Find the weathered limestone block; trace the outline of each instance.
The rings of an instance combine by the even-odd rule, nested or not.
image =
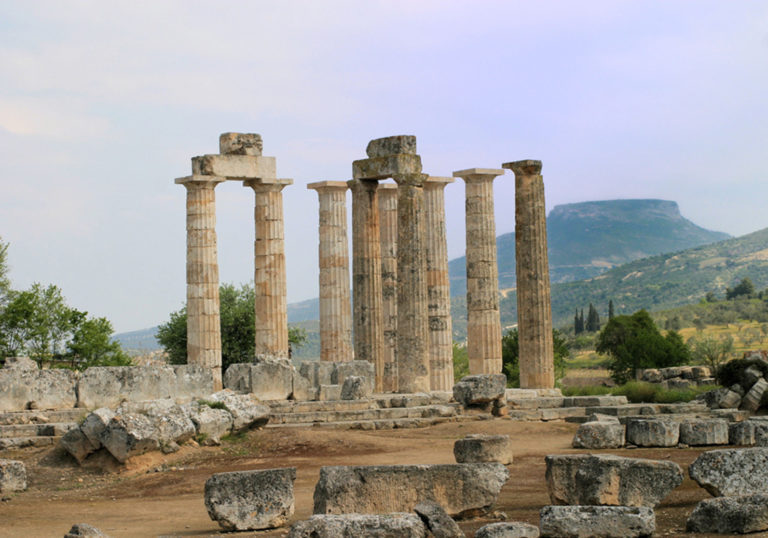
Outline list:
[[[721,409],[738,408],[741,401],[742,395],[737,392],[727,388],[721,388],[719,389],[711,390],[697,397],[695,400],[702,401],[711,409]]]
[[[426,500],[437,502],[454,518],[481,514],[488,511],[495,502],[503,485],[509,477],[509,472],[503,465],[496,463],[477,463],[473,464],[366,466],[347,466],[321,467],[320,478],[314,491],[314,513],[383,513],[412,510],[417,503]]]
[[[425,501],[418,504],[414,507],[414,511],[421,519],[434,538],[465,538],[465,534],[461,530],[457,524],[445,511],[440,505],[432,501]]]
[[[680,423],[669,420],[631,418],[626,420],[626,442],[635,445],[645,447],[668,447],[675,446],[679,443],[680,427]]]
[[[90,367],[83,372],[77,385],[77,407],[92,409],[103,407],[115,408],[119,406],[122,401],[141,401],[170,398],[175,398],[177,390],[177,382],[174,368],[170,366],[133,366],[129,367]]]
[[[759,379],[763,378],[763,372],[759,368],[753,365],[745,369],[741,373],[741,385],[746,388],[752,387]]]
[[[641,380],[646,382],[653,383],[661,383],[664,379],[663,375],[659,369],[644,369],[641,375]]]
[[[157,440],[161,448],[174,443],[184,443],[195,435],[195,427],[188,414],[182,406],[178,405],[171,399],[153,400],[142,402],[124,402],[115,412],[115,416],[123,415],[128,416],[139,414],[146,416],[151,420]]]
[[[714,496],[735,496],[757,494],[768,494],[768,448],[747,448],[743,449],[728,449],[714,450],[701,454],[689,467],[689,476]]]
[[[610,455],[580,455],[554,455],[546,456],[546,477],[551,501],[556,504],[585,505],[655,506],[683,482],[682,468],[673,462],[627,458]]]
[[[664,382],[666,384],[666,388],[670,389],[683,390],[687,390],[697,385],[693,380],[688,379],[676,378],[675,379],[671,379]]]
[[[503,374],[480,374],[474,375],[466,376],[453,386],[454,399],[465,406],[488,403],[504,397],[506,385],[506,376]]]
[[[293,379],[295,370],[288,359],[274,358],[262,358],[253,363],[241,363],[231,364],[227,369],[223,378],[224,387],[243,393],[251,393],[260,400],[284,400],[289,398],[293,392]]]
[[[768,494],[731,497],[719,497],[700,501],[687,521],[686,531],[697,533],[743,534],[768,530]]]
[[[416,174],[421,173],[422,165],[420,156],[415,154],[396,154],[353,161],[353,179],[379,180],[390,178],[399,174]]]
[[[14,460],[0,459],[0,494],[18,492],[26,490],[27,484],[26,468],[23,462]]]
[[[757,411],[760,406],[764,393],[768,390],[768,381],[762,378],[761,378],[756,382],[755,382],[741,401],[740,408],[752,412]]]
[[[210,517],[226,530],[255,530],[279,527],[286,524],[294,512],[294,483],[296,476],[296,468],[277,469],[231,472],[214,474],[206,481],[204,491],[206,508]]]
[[[457,463],[474,463],[495,462],[507,465],[513,463],[513,448],[512,441],[508,435],[498,435],[470,434],[459,440],[455,441],[453,451]]]
[[[262,404],[251,394],[237,394],[230,390],[225,389],[208,396],[207,400],[223,402],[233,419],[233,429],[234,433],[263,426],[269,421],[270,408]]]
[[[75,407],[76,399],[76,388],[78,373],[70,370],[60,369],[52,369],[44,370],[21,368],[1,368],[0,373],[0,411],[16,411],[33,408],[40,409],[63,409]]]
[[[130,458],[151,451],[159,450],[160,446],[153,423],[148,417],[140,414],[130,415],[116,415],[107,426],[101,437],[101,443],[119,462],[124,463]]]
[[[335,367],[335,362],[319,361],[303,361],[299,367],[299,373],[310,381],[311,386],[316,388],[323,384],[333,384],[332,377]]]
[[[6,357],[4,362],[3,369],[30,370],[38,370],[39,368],[37,362],[32,359],[28,357]]]
[[[80,463],[88,456],[95,451],[99,449],[101,445],[100,441],[96,444],[92,443],[84,434],[80,428],[74,428],[65,433],[59,442],[60,446],[66,450],[71,455]]]
[[[363,377],[357,376],[348,376],[344,381],[341,387],[341,400],[357,400],[369,398],[371,394],[369,385]]]
[[[478,529],[475,534],[475,538],[537,538],[541,535],[539,528],[533,525],[519,522],[500,522],[486,525]]]
[[[336,401],[341,400],[341,392],[342,386],[335,384],[331,384],[329,385],[320,385],[318,392],[318,401]]]
[[[356,514],[334,515],[313,515],[307,520],[296,522],[291,528],[288,538],[338,538],[342,537],[391,538],[426,538],[427,532],[423,523],[417,515],[412,513],[393,513],[389,514]]]
[[[417,141],[415,136],[411,135],[396,135],[372,140],[368,144],[366,148],[366,153],[369,158],[373,158],[382,157],[399,154],[408,154],[417,155]]]
[[[749,420],[729,424],[729,444],[739,446],[752,446],[756,444],[758,435],[768,433],[768,422],[751,420]]]
[[[648,537],[652,536],[655,530],[655,515],[652,508],[644,507],[609,506],[545,506],[540,513],[541,537],[572,538],[588,537],[593,538],[621,538]]]
[[[331,380],[329,384],[343,385],[347,377],[352,376],[362,377],[366,382],[368,394],[373,393],[375,385],[375,367],[373,363],[363,360],[351,360],[353,361],[337,362],[333,363],[334,367],[331,373]]]
[[[202,175],[224,177],[228,179],[242,180],[253,179],[276,179],[276,157],[249,155],[211,155],[192,157],[192,175]]]
[[[720,419],[709,420],[707,419],[692,419],[681,422],[680,427],[680,431],[679,442],[691,446],[720,445],[728,444],[729,439],[728,426],[727,421]]]
[[[175,379],[175,387],[172,392],[171,397],[178,403],[185,403],[214,392],[214,377],[212,369],[201,365],[193,364],[186,364],[184,365],[172,365]]]
[[[613,417],[616,421],[599,421],[587,422],[580,425],[573,439],[572,444],[574,448],[596,449],[619,448],[624,446],[625,442],[625,426],[620,424],[617,417]]]
[[[261,135],[253,133],[229,133],[222,133],[219,138],[219,143],[220,153],[224,155],[243,155],[262,156],[263,143]]]
[[[230,412],[225,409],[212,408],[202,400],[202,403],[192,402],[184,406],[185,411],[193,422],[197,433],[197,437],[203,445],[219,445],[221,437],[232,432],[234,421]]]
[[[620,419],[616,416],[598,413],[592,413],[588,418],[588,422],[603,422],[620,423]]]
[[[101,531],[101,530],[91,525],[84,523],[80,523],[72,526],[68,533],[64,535],[64,538],[109,538],[109,536]]]
[[[294,370],[293,375],[293,380],[292,399],[298,401],[311,401],[317,399],[317,388],[312,386],[310,380],[302,375],[297,371]]]
[[[710,368],[705,366],[692,366],[691,368],[692,374],[694,379],[699,380],[710,378],[712,377],[712,374]]]
[[[101,436],[109,423],[115,414],[110,408],[101,408],[95,410],[87,416],[80,426],[80,429],[84,435],[96,449],[101,448]]]

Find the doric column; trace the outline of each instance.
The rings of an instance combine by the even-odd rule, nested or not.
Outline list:
[[[392,183],[380,183],[378,189],[381,247],[382,302],[384,345],[383,354],[384,365],[381,383],[381,392],[397,392],[397,365],[396,360],[397,338],[397,185]]]
[[[429,177],[424,183],[426,234],[426,253],[428,308],[429,317],[430,381],[431,390],[448,391],[453,387],[452,328],[446,230],[444,192],[446,185],[456,180],[445,177]]]
[[[347,182],[352,194],[353,262],[353,307],[354,351],[356,360],[366,360],[374,364],[378,389],[383,372],[382,290],[380,236],[377,192],[378,180],[354,179]]]
[[[256,179],[244,181],[244,186],[252,188],[255,194],[254,222],[255,226],[254,260],[255,318],[255,359],[270,358],[289,358],[286,293],[286,268],[285,264],[282,189],[293,182],[288,179]]]
[[[349,261],[347,231],[346,192],[348,188],[346,182],[336,181],[324,181],[308,184],[307,188],[317,191],[319,200],[319,281],[320,337],[321,346],[320,357],[321,361],[349,361],[353,359],[350,296]]]
[[[542,163],[537,160],[523,160],[502,164],[503,168],[511,169],[515,173],[516,243],[517,314],[518,321],[520,382],[521,388],[554,388],[554,370],[551,301],[547,243],[545,200],[543,179],[541,175]]]
[[[467,345],[470,373],[473,374],[502,373],[501,332],[499,305],[498,276],[493,189],[493,179],[505,172],[500,169],[482,169],[476,168],[454,172],[453,176],[462,178],[466,184],[466,238],[468,338]]]
[[[429,321],[427,303],[427,283],[425,245],[424,192],[423,184],[428,175],[419,173],[393,174],[398,186],[398,234],[397,257],[397,317],[397,350],[398,392],[403,393],[426,392],[430,390],[429,366]]]
[[[220,390],[222,386],[222,373],[219,295],[219,280],[217,254],[215,195],[214,189],[217,184],[223,182],[224,178],[214,176],[194,175],[176,179],[175,183],[184,185],[187,190],[186,215],[187,245],[187,266],[186,270],[187,292],[187,364],[196,364],[211,369],[214,382],[214,390]]]

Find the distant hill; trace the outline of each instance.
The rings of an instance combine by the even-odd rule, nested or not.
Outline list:
[[[706,230],[683,217],[676,202],[652,199],[583,202],[555,206],[547,217],[548,250],[551,283],[568,282],[590,278],[630,261],[667,252],[674,252],[730,238],[728,234]],[[500,289],[507,289],[516,287],[515,252],[515,233],[508,233],[497,237],[497,245]],[[466,293],[465,258],[461,257],[449,262],[452,296]]]
[[[129,351],[153,351],[161,348],[157,342],[156,337],[158,327],[156,326],[151,328],[116,334],[112,337],[119,342],[124,350]]]

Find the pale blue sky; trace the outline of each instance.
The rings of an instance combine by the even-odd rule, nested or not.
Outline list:
[[[527,158],[543,160],[548,209],[561,203],[617,198],[660,198],[678,201],[684,215],[701,226],[738,235],[768,227],[768,3],[761,1],[303,1],[0,1],[0,236],[10,243],[11,278],[20,289],[35,281],[59,284],[71,305],[111,319],[119,332],[162,323],[185,298],[184,190],[172,180],[189,173],[191,156],[217,152],[219,132],[258,132],[264,137],[264,154],[277,157],[279,176],[294,178],[295,185],[284,189],[289,301],[317,296],[317,200],[304,185],[317,180],[348,180],[353,159],[363,158],[369,139],[394,134],[416,134],[425,172],[439,176],[470,167],[499,167],[502,162]],[[244,282],[252,278],[252,192],[233,182],[216,188],[221,281]],[[462,255],[464,246],[463,184],[446,189],[450,257]],[[509,174],[496,181],[497,233],[514,230],[513,179]]]

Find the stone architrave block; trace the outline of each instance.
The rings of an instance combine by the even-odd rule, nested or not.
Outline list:
[[[80,428],[85,437],[98,449],[101,445],[101,436],[109,423],[116,413],[108,408],[99,408],[87,415]]]
[[[0,459],[0,494],[18,492],[26,490],[27,484],[26,468],[23,462],[14,460]]]
[[[743,449],[725,449],[708,451],[700,455],[689,467],[689,476],[714,496],[737,496],[757,494],[768,494],[768,448],[747,448]]]
[[[486,525],[478,529],[475,534],[475,538],[538,538],[540,535],[540,530],[536,526],[520,522],[500,522]]]
[[[219,150],[222,155],[241,155],[262,156],[263,143],[261,135],[253,133],[230,133],[222,133],[219,138]]]
[[[396,154],[353,161],[353,179],[359,179],[378,180],[390,178],[397,175],[414,174],[420,174],[422,170],[421,156],[414,154]]]
[[[356,376],[364,378],[366,382],[368,394],[372,394],[375,386],[375,368],[372,362],[364,360],[352,360],[354,361],[338,362],[331,363],[334,365],[331,375],[331,382],[328,384],[339,385],[343,385],[347,377],[352,376]]]
[[[113,418],[103,433],[101,441],[103,446],[121,463],[125,463],[129,458],[160,449],[160,444],[158,440],[154,426],[149,418],[140,414],[134,415],[118,415]]]
[[[30,358],[25,356],[20,357],[6,357],[4,362],[3,369],[28,370],[40,370],[37,362]]]
[[[327,385],[334,384],[332,380],[333,373],[335,369],[335,363],[324,361],[303,361],[299,367],[299,373],[304,377],[308,379],[312,387],[318,388],[322,385]]]
[[[205,155],[192,158],[192,175],[203,175],[223,177],[232,180],[265,179],[276,179],[276,161],[275,157],[247,155]]]
[[[267,424],[271,412],[269,407],[260,403],[253,394],[238,394],[228,389],[224,389],[208,396],[206,400],[217,402],[221,402],[226,406],[226,410],[231,414],[233,421],[233,432],[236,433],[247,430],[261,427]]]
[[[626,422],[626,442],[630,444],[643,447],[670,447],[675,446],[679,443],[680,423],[671,420],[655,419],[633,418],[628,418]]]
[[[289,398],[293,392],[293,379],[295,370],[288,359],[270,358],[268,359],[260,359],[253,363],[238,363],[230,365],[223,376],[223,384],[225,388],[244,393],[251,393],[260,400],[284,400]]]
[[[680,431],[679,442],[691,446],[722,445],[728,444],[729,439],[728,422],[722,419],[691,419],[680,422]]]
[[[540,510],[540,518],[541,536],[557,538],[568,537],[613,538],[651,537],[655,531],[655,515],[653,509],[646,507],[612,506],[546,506]]]
[[[513,447],[511,439],[508,435],[469,434],[462,439],[455,441],[453,449],[454,455],[457,463],[474,463],[495,462],[507,465],[513,463]]]
[[[411,513],[392,513],[390,514],[371,514],[313,515],[307,520],[296,522],[291,528],[288,538],[325,538],[354,537],[379,538],[426,538],[427,534],[426,528],[418,515]]]
[[[416,137],[412,135],[396,135],[372,140],[367,144],[366,153],[369,158],[373,158],[382,157],[400,154],[408,154],[417,155],[417,144]]]
[[[425,501],[414,506],[414,511],[421,519],[434,538],[465,538],[465,534],[461,530],[458,525],[445,511],[440,505],[432,501]]]
[[[755,382],[747,393],[743,398],[741,402],[740,409],[746,410],[752,412],[756,412],[759,408],[764,394],[768,388],[768,381],[767,381],[761,377],[757,382]]]
[[[317,399],[317,395],[318,389],[312,385],[309,379],[297,371],[294,370],[293,375],[293,382],[292,399],[298,401],[312,401]]]
[[[358,400],[370,398],[370,387],[365,378],[360,376],[348,376],[344,381],[341,387],[341,400]]]
[[[728,389],[718,389],[715,397],[715,401],[717,405],[717,408],[726,409],[737,408],[740,406],[742,399],[742,395],[735,391]]]
[[[551,501],[556,504],[579,505],[609,505],[654,507],[683,482],[683,471],[675,462],[628,458],[604,454],[598,455],[581,454],[577,455],[546,455],[546,478]]]
[[[430,500],[440,504],[451,517],[469,517],[487,512],[496,501],[502,487],[509,477],[508,469],[499,463],[476,463],[470,464],[418,465],[366,466],[344,466],[322,467],[314,494],[314,512],[331,514],[346,513],[383,513],[409,511],[419,502]]]
[[[80,523],[72,526],[67,534],[64,535],[64,538],[109,538],[109,536],[101,531],[101,530],[91,525],[84,523]]]
[[[204,491],[205,504],[210,517],[224,529],[231,531],[258,530],[279,527],[286,524],[294,512],[294,483],[296,476],[296,468],[283,468],[277,469],[229,472],[214,474],[206,481]]]
[[[77,399],[76,390],[77,380],[79,373],[64,369],[50,369],[44,370],[21,368],[1,368],[0,373],[0,411],[18,411],[28,409],[59,409],[74,408]]]
[[[82,374],[77,385],[77,407],[92,409],[103,407],[116,408],[124,401],[142,401],[171,398],[175,398],[177,389],[176,375],[173,366],[132,366],[130,367],[92,367],[85,370]]]
[[[733,497],[719,497],[700,501],[687,521],[686,530],[695,533],[718,534],[744,534],[768,530],[768,495],[764,494]]]
[[[454,385],[453,390],[454,399],[458,402],[465,406],[484,404],[505,397],[506,377],[504,374],[477,374],[463,377],[459,382]]]
[[[573,439],[572,444],[573,448],[596,449],[619,448],[625,446],[625,426],[619,423],[618,418],[614,421],[599,421],[587,422],[580,425]]]

